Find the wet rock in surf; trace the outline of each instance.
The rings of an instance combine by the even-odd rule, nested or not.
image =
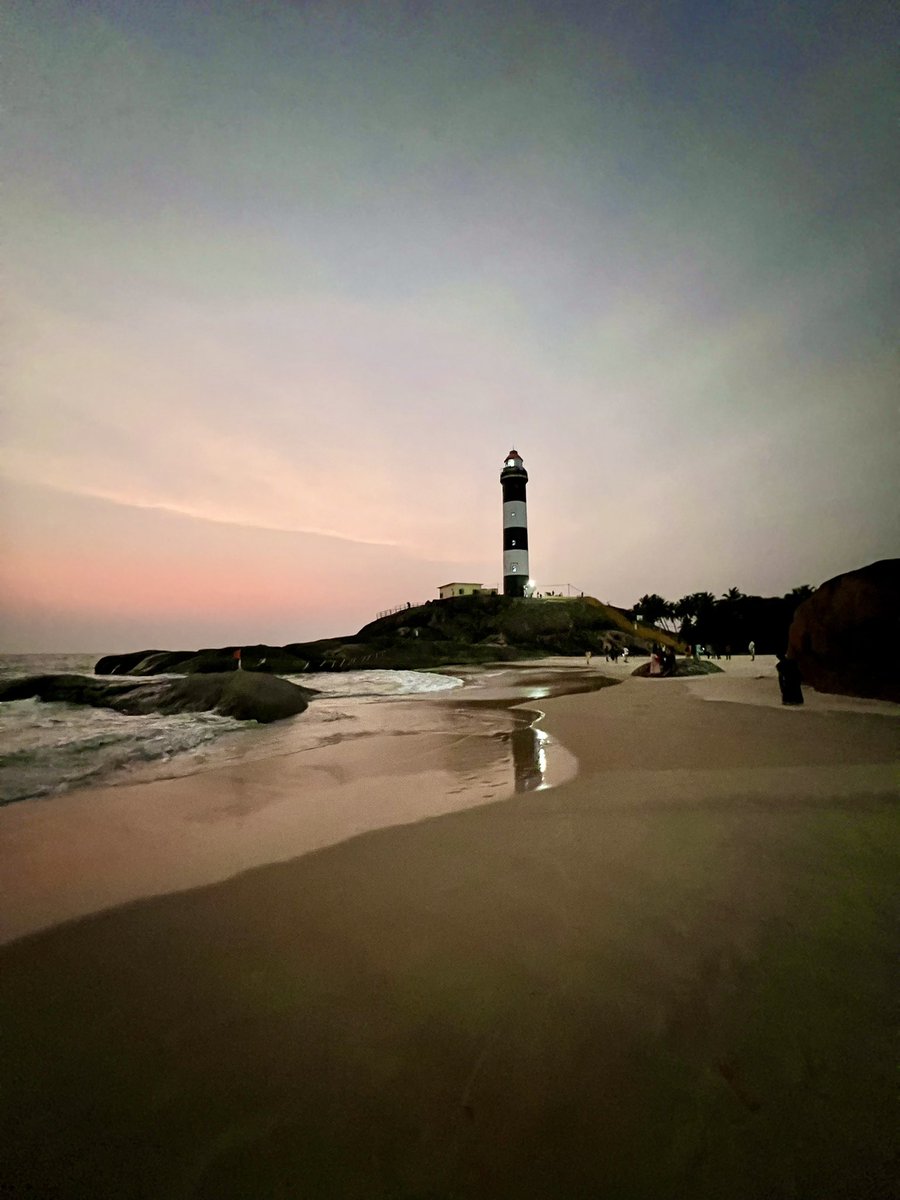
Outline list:
[[[267,723],[296,715],[304,711],[316,692],[271,675],[232,670],[215,674],[190,675],[175,679],[122,680],[100,679],[77,675],[45,675],[16,680],[0,685],[0,701],[12,701],[36,697],[44,701],[66,702],[110,709],[130,715],[167,714],[208,711],[240,720],[251,720]]]

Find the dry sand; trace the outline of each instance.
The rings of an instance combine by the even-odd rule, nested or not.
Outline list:
[[[7,1194],[48,1197],[573,1198],[722,1198],[887,1197],[897,1176],[894,1095],[898,738],[897,708],[811,695],[802,711],[772,706],[772,662],[733,660],[724,679],[636,680],[593,694],[541,699],[545,731],[578,758],[578,774],[559,785],[480,805],[419,820],[467,770],[431,771],[429,734],[329,746],[318,770],[341,774],[349,750],[375,773],[412,797],[396,825],[202,888],[141,900],[16,941],[0,950],[6,1144]],[[210,804],[206,783],[182,781],[179,805]],[[470,799],[488,759],[470,750]],[[258,810],[257,772],[245,779],[246,805]],[[534,689],[533,668],[519,668],[520,690]],[[506,678],[487,676],[482,696]]]

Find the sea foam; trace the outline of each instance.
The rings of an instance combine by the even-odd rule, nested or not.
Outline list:
[[[115,781],[127,776],[128,769],[151,764],[165,765],[176,759],[179,773],[189,773],[205,764],[211,745],[227,734],[250,737],[256,725],[209,713],[127,715],[100,708],[31,699],[0,703],[0,804],[51,794],[90,783]],[[285,678],[321,692],[324,699],[355,698],[372,700],[440,691],[460,686],[461,681],[450,676],[412,671],[375,670],[309,674]],[[0,679],[47,673],[91,674],[96,655],[0,655]]]

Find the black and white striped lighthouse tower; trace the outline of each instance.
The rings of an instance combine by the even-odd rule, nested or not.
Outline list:
[[[503,498],[503,595],[521,597],[525,596],[529,578],[526,491],[528,475],[518,451],[513,448],[506,457],[500,476]]]

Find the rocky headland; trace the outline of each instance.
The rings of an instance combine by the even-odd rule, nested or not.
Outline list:
[[[451,665],[475,665],[563,655],[602,654],[607,649],[627,649],[636,656],[646,655],[654,642],[679,652],[677,675],[698,674],[697,666],[680,658],[684,648],[672,634],[651,625],[635,626],[628,613],[587,596],[521,599],[494,595],[457,597],[408,607],[366,624],[356,634],[280,646],[260,645],[171,651],[145,650],[100,658],[95,667],[96,675],[151,676],[162,674],[243,676],[252,675],[286,675],[371,668],[425,670]],[[797,607],[787,640],[787,654],[798,662],[804,683],[820,691],[900,701],[900,559],[889,559],[834,577]],[[638,664],[634,674],[649,674],[648,664]],[[243,670],[236,671],[238,649]],[[704,662],[702,671],[715,669]]]
[[[101,658],[94,669],[98,675],[154,675],[164,673],[198,674],[235,671],[235,651],[240,649],[243,672],[291,675],[307,672],[373,668],[424,670],[447,665],[513,661],[554,655],[602,654],[606,647],[627,648],[633,653],[646,654],[652,642],[678,646],[672,635],[651,627],[638,633],[626,613],[589,597],[526,600],[500,596],[464,596],[412,606],[366,624],[354,635],[275,647],[263,645],[184,651],[147,650]]]

